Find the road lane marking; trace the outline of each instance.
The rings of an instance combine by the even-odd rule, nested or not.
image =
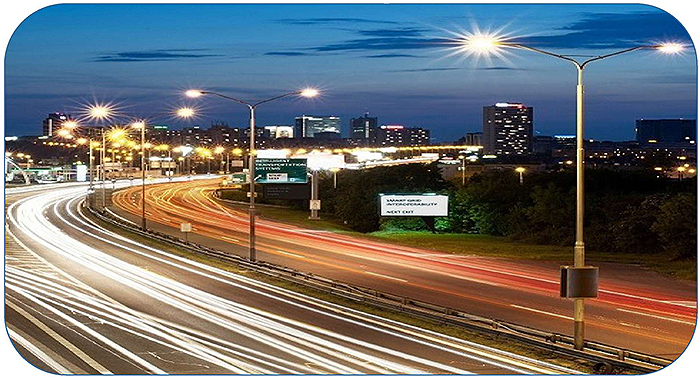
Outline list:
[[[695,301],[676,301],[668,300],[666,301],[661,301],[664,303],[681,306],[689,308],[697,309],[697,302]]]
[[[235,243],[239,243],[241,241],[239,240],[231,237],[225,236],[220,236],[221,239],[227,240]]]
[[[76,374],[68,369],[49,356],[42,348],[48,349],[45,346],[39,347],[30,342],[19,334],[12,328],[8,327],[8,334],[12,340],[27,350],[41,361],[54,370],[59,374],[64,375]]]
[[[681,323],[689,325],[695,325],[695,322],[690,322],[671,318],[642,312],[635,311],[619,308],[617,308],[618,311],[635,314],[654,318],[661,319],[673,322]]]
[[[388,279],[403,282],[408,282],[408,280],[394,277],[377,273],[369,271],[363,271],[367,274],[385,278]]]
[[[59,343],[76,356],[91,367],[101,374],[111,374],[113,373],[100,364],[87,354],[78,348],[69,341],[35,317],[21,308],[13,302],[6,299],[6,305],[8,306],[18,313],[45,333]]]
[[[510,304],[510,306],[516,308],[525,310],[533,312],[547,315],[551,316],[565,319],[569,320],[573,320],[573,318],[571,317],[558,314],[550,312],[540,310],[526,307],[514,304]]]
[[[304,259],[307,258],[303,255],[293,253],[281,250],[275,250],[279,253],[286,255],[300,258]]]

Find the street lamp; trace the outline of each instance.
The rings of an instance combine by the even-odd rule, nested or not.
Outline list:
[[[519,174],[519,182],[521,186],[523,183],[523,174],[526,170],[525,167],[518,167],[514,170]]]
[[[575,65],[578,75],[577,85],[576,142],[577,147],[576,162],[577,176],[576,199],[576,240],[574,248],[574,268],[580,268],[585,266],[585,253],[583,227],[584,223],[584,92],[583,75],[585,67],[592,62],[643,49],[653,49],[665,54],[680,54],[684,48],[682,44],[670,43],[655,45],[647,45],[637,46],[607,54],[597,56],[581,62],[571,57],[543,50],[522,44],[513,42],[502,37],[495,35],[476,33],[458,41],[461,50],[469,54],[485,55],[492,54],[500,55],[501,49],[506,48],[514,48],[533,52],[567,61]],[[584,308],[585,300],[581,298],[574,298],[574,344],[576,349],[582,350],[584,343]]]
[[[280,95],[256,102],[245,101],[215,92],[192,89],[185,92],[186,97],[197,98],[206,95],[211,95],[248,106],[250,113],[250,125],[249,129],[250,139],[249,170],[249,194],[250,198],[249,213],[250,220],[249,225],[250,230],[249,235],[249,260],[256,261],[255,232],[255,157],[253,151],[255,148],[255,110],[259,105],[290,96],[299,96],[308,98],[312,98],[319,95],[319,91],[312,88],[306,88],[301,90],[285,93]]]

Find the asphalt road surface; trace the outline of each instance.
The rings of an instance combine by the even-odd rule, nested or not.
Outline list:
[[[68,184],[6,190],[6,242],[5,301],[6,325],[12,342],[23,357],[42,370],[59,373],[141,374],[274,373],[278,374],[439,373],[567,373],[566,369],[335,305],[186,259],[131,241],[98,226],[85,217],[81,207],[87,187]]]
[[[329,278],[430,302],[486,317],[504,320],[548,331],[572,335],[573,321],[572,317],[573,302],[559,297],[558,264],[550,262],[527,262],[458,255],[381,243],[320,230],[305,229],[267,220],[258,220],[257,225],[258,259],[324,276]],[[599,297],[586,302],[587,339],[672,359],[680,355],[692,337],[696,320],[696,285],[672,280],[636,266],[613,264],[601,264]],[[182,237],[179,228],[181,222],[192,222],[193,230],[189,238],[198,243],[243,256],[248,256],[248,216],[245,210],[230,206],[213,198],[212,194],[220,179],[207,180],[154,185],[147,189],[147,216],[150,228]],[[115,213],[138,224],[141,216],[140,188],[136,187],[114,194]]]

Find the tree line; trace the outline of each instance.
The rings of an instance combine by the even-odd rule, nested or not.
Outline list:
[[[504,236],[516,241],[538,244],[570,246],[574,244],[575,228],[575,171],[569,169],[557,171],[526,172],[523,184],[519,182],[518,174],[512,170],[487,170],[471,176],[463,187],[460,178],[453,181],[444,180],[436,164],[408,164],[389,167],[380,167],[362,170],[345,170],[337,173],[337,188],[334,188],[333,173],[320,174],[319,189],[323,213],[332,215],[352,230],[365,233],[381,230],[429,230],[423,220],[416,217],[379,217],[379,193],[419,193],[430,192],[449,195],[449,216],[436,218],[435,229],[442,233],[464,233]],[[687,259],[697,257],[696,236],[697,232],[696,179],[692,178],[682,180],[658,177],[656,172],[647,169],[629,170],[587,169],[586,173],[585,224],[586,248],[599,251],[644,254],[664,253],[672,259]],[[278,200],[269,202],[308,211],[308,200]],[[247,200],[243,191],[237,200]]]

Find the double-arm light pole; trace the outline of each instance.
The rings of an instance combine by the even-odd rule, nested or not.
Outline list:
[[[491,35],[476,34],[458,41],[459,46],[470,54],[486,54],[495,53],[504,48],[512,48],[526,50],[573,63],[577,70],[576,107],[576,222],[574,253],[574,268],[581,268],[585,266],[584,223],[584,159],[585,155],[584,144],[584,133],[585,129],[584,118],[584,86],[583,73],[588,64],[596,61],[643,49],[652,49],[668,54],[676,54],[683,50],[683,45],[676,43],[671,43],[659,45],[642,45],[594,57],[582,62],[568,56],[550,52],[522,44],[507,41],[500,37]],[[574,298],[574,344],[576,349],[583,350],[584,342],[584,298]]]
[[[185,92],[185,95],[192,98],[197,98],[206,95],[212,95],[247,106],[250,112],[249,121],[249,132],[250,136],[249,149],[249,194],[250,198],[249,205],[249,260],[256,261],[255,219],[255,155],[253,152],[255,148],[255,110],[259,105],[290,96],[299,96],[309,98],[316,97],[319,93],[317,89],[308,88],[306,89],[290,92],[263,100],[255,102],[250,102],[215,92],[199,90],[189,90]]]

